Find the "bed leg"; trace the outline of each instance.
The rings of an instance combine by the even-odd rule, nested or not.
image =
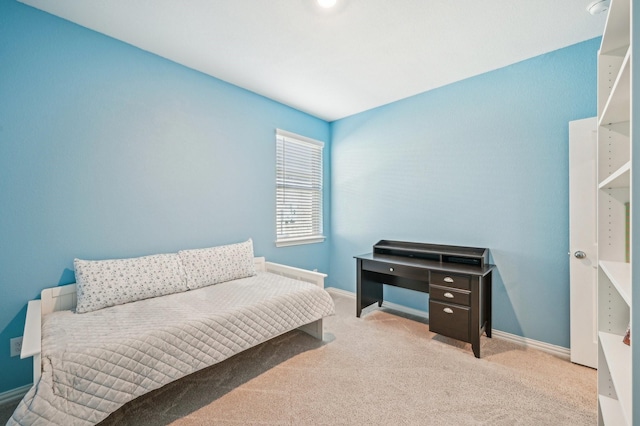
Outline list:
[[[320,340],[324,339],[323,338],[323,321],[324,320],[320,319],[316,321],[302,326],[297,329],[303,331]]]
[[[33,358],[33,385],[37,384],[40,378],[42,372],[41,355],[39,352],[38,354],[34,355]]]

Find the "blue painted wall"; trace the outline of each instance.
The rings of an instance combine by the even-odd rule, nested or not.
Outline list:
[[[565,347],[569,346],[568,225],[568,121],[596,114],[596,53],[600,40],[586,42],[329,124],[318,119],[15,2],[0,0],[0,239],[0,393],[30,382],[31,363],[8,357],[8,339],[22,334],[26,301],[37,296],[43,287],[73,282],[72,259],[135,256],[254,239],[256,253],[282,263],[329,272],[328,285],[355,291],[354,255],[370,251],[372,244],[383,238],[490,247],[498,268],[494,283],[494,325],[497,329]],[[273,129],[280,128],[329,142],[325,151],[325,231],[331,238],[323,244],[275,249],[274,154]],[[427,296],[392,288],[387,290],[388,300],[421,310],[425,307]]]
[[[27,301],[38,296],[41,288],[73,282],[73,257],[93,259],[144,255],[235,242],[253,237],[255,252],[272,260],[328,272],[328,243],[275,249],[275,128],[280,128],[328,142],[330,127],[328,123],[47,14],[10,0],[0,0],[0,242],[0,393],[27,384],[31,379],[31,361],[9,357],[9,339],[21,335]],[[325,161],[327,219],[329,216],[329,143]]]
[[[332,239],[330,257],[330,285],[355,292],[355,263],[352,256],[370,251],[373,244],[382,238],[491,248],[496,269],[493,287],[494,327],[498,330],[569,348],[568,175],[568,121],[596,115],[596,56],[600,39],[594,39],[369,111],[332,123]],[[389,301],[422,310],[427,310],[427,296],[388,286],[384,295]]]

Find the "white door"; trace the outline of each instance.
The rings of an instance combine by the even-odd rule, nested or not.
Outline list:
[[[597,143],[596,134],[597,122],[596,117],[569,122],[569,129],[570,223],[570,330],[571,362],[597,368],[597,288],[597,177],[596,166]]]

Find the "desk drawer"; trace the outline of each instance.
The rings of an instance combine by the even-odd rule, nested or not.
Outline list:
[[[429,291],[431,299],[447,303],[453,303],[461,305],[470,306],[471,299],[471,295],[470,291],[454,289],[449,287],[444,287],[432,284]]]
[[[384,274],[418,280],[427,282],[428,278],[428,270],[404,265],[400,265],[392,263],[383,262],[368,260],[362,260],[362,270],[371,271]]]
[[[461,306],[434,301],[429,301],[429,327],[430,331],[439,334],[467,342],[470,342],[470,308]]]
[[[431,277],[430,284],[434,284],[448,287],[452,287],[466,290],[470,290],[471,286],[470,287],[471,277],[468,275],[461,275],[451,274],[444,272],[431,272]]]

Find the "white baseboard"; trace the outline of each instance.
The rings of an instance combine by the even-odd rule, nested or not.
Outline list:
[[[499,330],[494,329],[492,331],[492,337],[513,342],[524,346],[532,348],[569,360],[570,358],[570,349],[563,347],[519,336]],[[411,308],[385,301],[383,301],[383,307],[385,307],[409,314],[427,318],[429,317],[427,312]],[[325,289],[330,293],[346,297],[355,298],[355,293],[332,287]]]
[[[32,384],[29,384],[15,389],[0,393],[0,406],[7,404],[12,403],[21,399],[29,390],[32,386]]]
[[[329,287],[324,289],[330,293],[333,293],[342,296],[351,298],[355,298],[356,297],[355,293],[345,290],[337,288],[332,287]]]
[[[512,334],[500,330],[492,329],[492,337],[498,338],[502,340],[505,340],[548,353],[567,360],[570,360],[570,350],[571,349],[535,340]]]

